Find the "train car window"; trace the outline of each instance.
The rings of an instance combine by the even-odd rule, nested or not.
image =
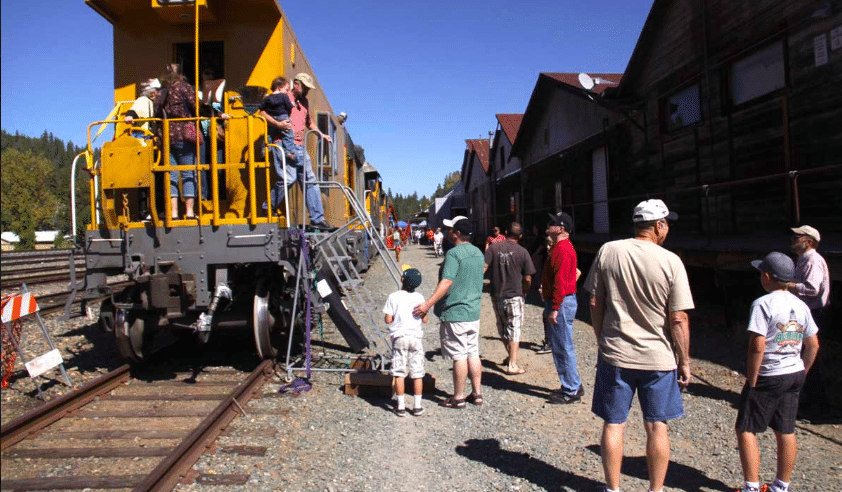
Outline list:
[[[200,43],[199,50],[200,78],[211,77],[210,80],[225,78],[224,67],[224,42],[220,41],[206,41]],[[182,72],[185,76],[190,84],[196,87],[195,68],[194,43],[176,43],[174,46],[174,62],[179,63],[182,68]]]
[[[671,132],[699,122],[701,121],[701,111],[699,89],[699,85],[693,85],[663,99],[661,103],[662,107],[662,113],[663,129],[667,132]]]
[[[734,63],[731,68],[731,97],[734,106],[739,105],[783,88],[786,86],[784,50],[783,41],[777,41]]]

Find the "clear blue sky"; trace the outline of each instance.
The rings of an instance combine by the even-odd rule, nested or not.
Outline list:
[[[386,186],[396,193],[430,195],[447,174],[460,168],[467,138],[486,138],[496,127],[496,113],[523,113],[539,72],[624,72],[651,5],[652,0],[607,0],[591,3],[574,0],[554,0],[421,2],[354,0],[291,0],[281,4],[335,112],[348,112],[347,128],[356,144],[364,146],[367,160],[379,170]],[[66,141],[84,144],[86,124],[106,117],[111,108],[113,93],[112,33],[110,24],[79,0],[8,0],[2,3],[2,129],[37,137],[45,130]]]

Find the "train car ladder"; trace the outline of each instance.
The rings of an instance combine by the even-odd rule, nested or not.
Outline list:
[[[37,377],[58,366],[66,385],[70,386],[71,382],[66,372],[60,352],[55,346],[40,315],[36,299],[24,284],[21,289],[20,293],[3,300],[2,313],[3,353],[3,369],[6,375],[10,375],[14,366],[14,356],[6,345],[6,341],[9,341],[22,361],[37,391],[39,398],[45,399],[40,384],[35,381]],[[26,356],[20,345],[22,319],[34,316],[51,350],[30,360]]]
[[[385,267],[395,283],[396,289],[401,287],[401,269],[387,249],[385,241],[368,214],[351,189],[337,182],[331,181],[320,181],[313,184],[326,189],[340,189],[354,214],[350,220],[332,232],[306,232],[305,237],[312,247],[314,265],[317,271],[322,266],[326,266],[332,280],[336,282],[342,296],[340,301],[353,317],[370,344],[370,348],[378,356],[380,369],[385,368],[385,363],[391,359],[391,345],[387,329],[378,316],[380,309],[352,262],[351,252],[348,251],[346,236],[353,231],[362,229],[383,260]],[[315,282],[314,289],[322,299],[331,294],[328,282]],[[306,369],[292,365],[288,348],[287,361],[287,378],[291,380],[293,371]],[[338,371],[349,372],[354,370],[349,368]],[[292,343],[292,333],[290,333],[290,348]],[[322,369],[336,371],[338,369]]]

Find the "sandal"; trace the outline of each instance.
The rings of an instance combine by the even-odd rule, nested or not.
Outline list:
[[[439,406],[455,409],[465,409],[466,407],[465,399],[458,399],[451,397],[447,399],[439,402]]]
[[[473,394],[473,393],[467,396],[466,400],[472,404],[478,406],[483,404],[483,398],[481,394]]]

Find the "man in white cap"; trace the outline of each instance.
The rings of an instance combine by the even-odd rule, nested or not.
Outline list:
[[[798,255],[795,267],[794,281],[786,283],[786,288],[804,302],[810,308],[814,321],[820,330],[819,341],[826,335],[828,327],[825,322],[825,315],[829,300],[830,282],[829,271],[826,261],[816,250],[821,239],[819,231],[810,225],[792,228],[791,250]],[[819,420],[827,416],[828,402],[823,380],[822,358],[820,353],[813,370],[809,372],[801,393],[799,408],[799,417],[811,420]]]
[[[472,227],[468,218],[456,218],[442,222],[448,228],[448,234],[454,245],[446,254],[439,275],[440,279],[432,296],[425,302],[415,307],[413,314],[421,319],[433,305],[440,320],[440,335],[442,356],[452,360],[454,388],[453,396],[439,403],[443,408],[464,409],[467,402],[477,405],[483,404],[481,385],[482,366],[479,354],[479,340],[481,301],[485,262],[483,253],[471,243]],[[472,393],[465,395],[465,380],[467,376],[471,380]]]
[[[654,199],[640,202],[633,211],[635,238],[607,242],[599,250],[583,287],[591,293],[590,303],[593,327],[599,346],[599,354],[592,406],[592,412],[604,420],[601,444],[601,452],[607,491],[618,491],[623,453],[623,433],[634,393],[638,392],[647,439],[646,450],[650,492],[661,492],[669,463],[670,449],[667,421],[683,416],[684,412],[680,387],[687,387],[691,378],[689,350],[690,333],[687,310],[695,308],[685,268],[679,257],[661,246],[669,233],[669,222],[677,219],[677,215],[669,211],[663,201]]]
[[[819,231],[808,225],[790,229],[794,232],[791,244],[791,249],[798,257],[795,268],[795,281],[787,283],[787,290],[794,294],[807,304],[813,313],[814,318],[821,328],[820,320],[821,312],[828,304],[830,287],[829,272],[827,264],[823,257],[816,250],[821,238]]]
[[[309,114],[309,102],[307,98],[309,91],[316,88],[312,76],[302,72],[295,76],[291,93],[293,101],[293,106],[290,112],[290,121],[278,121],[278,126],[281,130],[285,131],[291,128],[294,134],[296,161],[292,166],[289,162],[286,167],[287,183],[291,185],[297,180],[304,187],[302,180],[306,180],[305,198],[310,216],[310,225],[315,228],[322,229],[332,229],[325,221],[324,208],[318,188],[312,184],[316,179],[311,166],[309,155],[306,151],[304,139],[305,135],[308,130],[316,131],[324,141],[331,142],[330,136],[322,133]],[[272,204],[282,203],[285,192],[282,186],[280,190],[273,190]]]

